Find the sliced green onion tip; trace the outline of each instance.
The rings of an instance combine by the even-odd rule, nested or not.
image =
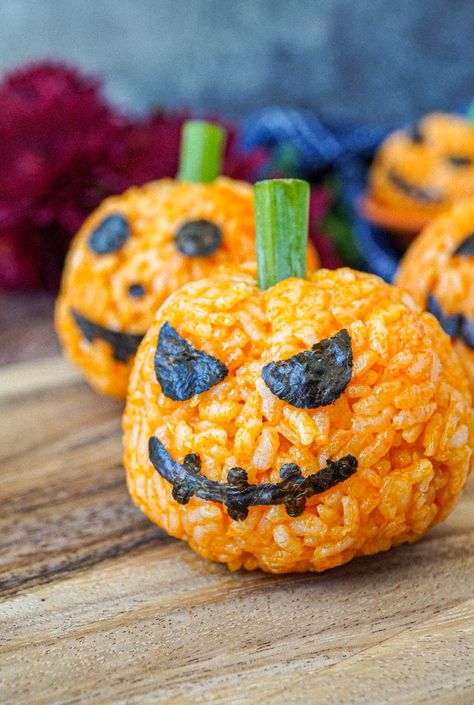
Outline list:
[[[256,240],[259,285],[261,289],[266,289],[284,279],[291,277],[307,277],[307,250],[310,188],[307,182],[297,179],[275,179],[258,182],[254,185]]]
[[[190,120],[185,123],[182,130],[178,178],[183,181],[202,183],[212,182],[220,175],[222,163],[226,134],[223,128],[215,124],[199,120]]]

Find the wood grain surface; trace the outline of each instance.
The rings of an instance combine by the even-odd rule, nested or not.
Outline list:
[[[53,325],[54,298],[52,294],[38,293],[27,293],[21,294],[0,292],[0,365],[17,362],[43,358],[59,354],[60,348]]]
[[[263,703],[353,705],[474,704],[474,486],[472,481],[454,514],[417,544],[353,562],[322,575],[271,576],[260,573],[229,573],[225,567],[207,563],[154,526],[132,505],[126,491],[121,463],[120,404],[96,396],[60,357],[4,367],[0,372],[0,585],[0,703],[19,705],[209,703],[238,705]]]

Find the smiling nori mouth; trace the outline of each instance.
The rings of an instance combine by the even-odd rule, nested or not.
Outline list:
[[[78,328],[85,339],[92,343],[96,339],[101,339],[110,345],[113,351],[113,359],[120,362],[125,363],[136,354],[139,345],[144,336],[139,334],[132,334],[121,332],[111,330],[93,322],[80,314],[74,309],[71,308],[71,314]]]
[[[428,204],[433,203],[441,203],[443,200],[442,195],[434,189],[428,189],[419,187],[411,183],[405,179],[392,168],[388,173],[388,178],[392,184],[407,196],[417,201]]]
[[[358,461],[353,455],[347,455],[336,461],[328,460],[327,466],[317,473],[304,477],[298,465],[291,463],[283,465],[280,470],[281,481],[277,483],[248,484],[246,471],[240,467],[233,468],[228,472],[227,483],[220,483],[209,479],[200,474],[201,462],[198,454],[187,454],[182,465],[174,460],[159,440],[154,436],[149,439],[149,458],[158,473],[173,485],[172,496],[178,503],[186,505],[192,496],[224,504],[230,517],[235,520],[244,520],[247,516],[249,506],[269,506],[283,504],[289,516],[294,517],[301,515],[305,509],[307,498],[322,493],[347,479],[357,471]]]

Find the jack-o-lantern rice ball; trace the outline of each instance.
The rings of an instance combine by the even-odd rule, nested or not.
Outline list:
[[[452,337],[454,346],[464,365],[474,394],[474,198],[460,203],[428,225],[412,244],[403,259],[397,275],[397,284],[409,292],[420,306],[435,315],[446,333]]]
[[[66,263],[56,314],[56,326],[66,353],[83,372],[91,384],[100,392],[119,397],[125,396],[128,379],[135,352],[157,309],[167,296],[186,282],[210,275],[218,265],[233,265],[255,257],[253,198],[251,185],[221,177],[211,183],[202,184],[163,179],[106,199],[84,224],[73,243]]]
[[[203,557],[228,564],[230,569],[260,569],[273,572],[324,570],[365,554],[372,554],[417,538],[451,511],[463,487],[470,468],[474,431],[470,392],[461,366],[448,338],[432,315],[420,312],[409,296],[373,276],[344,269],[335,271],[319,270],[305,279],[292,277],[264,290],[237,275],[226,279],[210,278],[187,284],[164,302],[139,349],[131,379],[124,421],[126,469],[130,494],[143,512],[171,535],[184,540]]]
[[[362,210],[368,218],[381,226],[400,233],[415,234],[431,220],[462,199],[474,195],[474,126],[471,121],[459,115],[440,113],[433,113],[421,118],[412,130],[399,130],[389,135],[378,150],[370,172],[368,190],[362,202]]]

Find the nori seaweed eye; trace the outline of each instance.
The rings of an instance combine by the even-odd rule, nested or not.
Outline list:
[[[474,233],[472,233],[463,240],[463,241],[456,249],[453,253],[454,256],[470,256],[474,255]]]
[[[138,283],[133,283],[135,284],[131,284],[128,288],[128,293],[130,297],[135,298],[140,298],[144,296],[146,292],[146,290],[144,286]]]
[[[88,241],[89,247],[98,255],[107,254],[119,251],[123,246],[128,238],[130,233],[130,228],[127,220],[122,214],[114,214],[105,218],[94,230],[91,234]]]
[[[352,375],[352,352],[351,339],[347,330],[343,329],[330,338],[322,340],[313,346],[311,350],[299,353],[286,360],[270,363],[262,368],[263,381],[277,397],[298,408],[314,408],[331,404],[337,400],[349,383]]]
[[[215,358],[202,351],[197,350],[183,338],[176,331],[167,321],[160,329],[154,363],[156,377],[165,395],[175,401],[182,401],[192,398],[194,395],[208,390],[223,380],[229,374],[226,366]]]
[[[176,245],[179,251],[184,255],[190,257],[205,257],[211,255],[218,250],[222,242],[222,233],[219,227],[210,221],[204,220],[197,220],[193,221],[189,221],[180,227],[175,236]]]

